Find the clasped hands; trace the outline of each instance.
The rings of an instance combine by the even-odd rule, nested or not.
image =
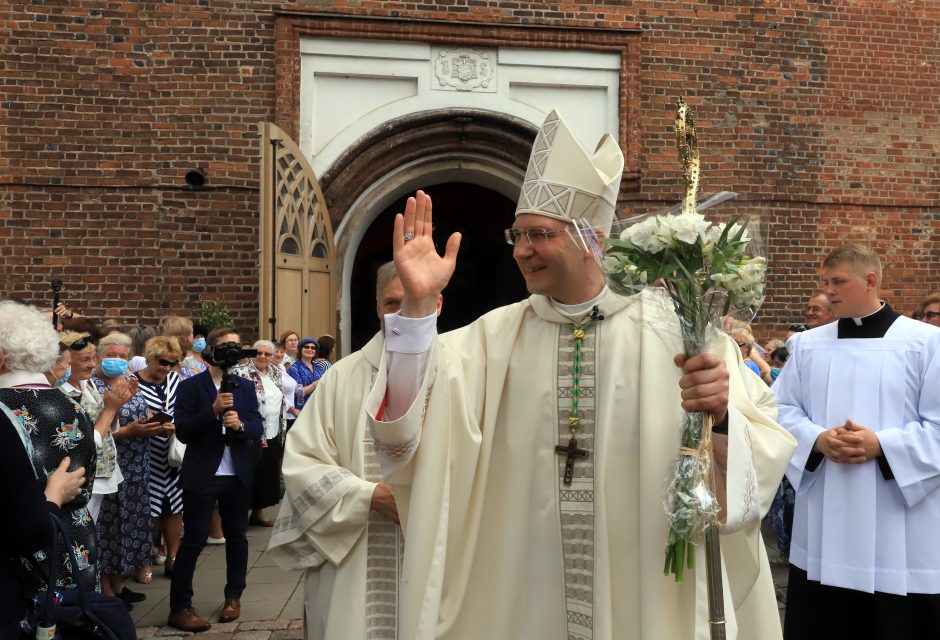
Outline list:
[[[826,430],[817,437],[813,450],[823,454],[826,458],[835,462],[847,464],[861,464],[879,456],[882,452],[880,442],[875,432],[848,419],[844,424]]]

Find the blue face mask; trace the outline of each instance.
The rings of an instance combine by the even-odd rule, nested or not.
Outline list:
[[[772,380],[776,380],[779,375],[781,371],[781,367],[771,367],[771,376]]]
[[[120,358],[104,358],[101,362],[101,368],[104,375],[110,378],[115,378],[123,375],[126,371],[129,363],[125,360]]]
[[[56,380],[54,386],[57,387],[64,385],[67,382],[71,375],[71,366],[65,370],[64,376]]]
[[[194,340],[192,348],[193,352],[198,353],[202,353],[205,349],[207,345],[205,338],[200,337]]]

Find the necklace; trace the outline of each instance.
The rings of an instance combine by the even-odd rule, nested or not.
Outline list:
[[[574,340],[574,354],[572,390],[572,406],[568,421],[570,432],[570,438],[567,445],[556,445],[555,450],[556,454],[566,456],[563,482],[566,487],[572,484],[575,460],[586,460],[589,454],[588,450],[577,448],[577,430],[580,425],[579,406],[581,376],[582,344],[588,329],[597,322],[603,320],[604,316],[599,314],[598,306],[594,306],[593,310],[588,319],[579,324],[570,323],[566,326],[572,330],[572,336]]]

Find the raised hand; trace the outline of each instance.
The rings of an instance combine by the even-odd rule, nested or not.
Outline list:
[[[408,198],[404,214],[396,214],[393,236],[393,259],[405,292],[400,311],[403,317],[425,317],[436,313],[438,297],[449,281],[454,271],[461,238],[460,232],[452,234],[447,242],[444,256],[439,256],[432,240],[433,221],[432,216],[432,205],[430,196],[419,190],[414,197]]]

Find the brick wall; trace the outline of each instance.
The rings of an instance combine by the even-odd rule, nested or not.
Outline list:
[[[281,5],[267,2],[199,0],[181,3],[33,0],[8,3],[0,11],[6,36],[0,44],[0,267],[3,294],[44,303],[51,276],[67,281],[67,299],[88,313],[149,322],[167,312],[193,313],[202,299],[222,299],[233,309],[240,324],[252,328],[257,318],[257,122],[295,111],[296,62],[291,40],[296,31],[324,19],[312,13],[401,18],[417,38],[440,20],[456,39],[477,23],[641,30],[634,68],[638,95],[626,96],[636,121],[623,121],[639,177],[638,188],[624,195],[627,210],[644,210],[675,202],[681,192],[672,136],[673,98],[682,93],[696,110],[701,138],[705,190],[734,189],[741,210],[764,213],[769,242],[771,294],[759,320],[768,329],[796,319],[815,282],[815,267],[824,251],[847,238],[873,243],[885,257],[887,298],[907,312],[926,291],[940,289],[940,141],[936,97],[940,93],[939,4],[931,2],[636,2],[489,2],[484,0],[300,2]],[[182,176],[195,166],[207,169],[209,190],[185,191]],[[277,122],[290,131],[296,122]]]

